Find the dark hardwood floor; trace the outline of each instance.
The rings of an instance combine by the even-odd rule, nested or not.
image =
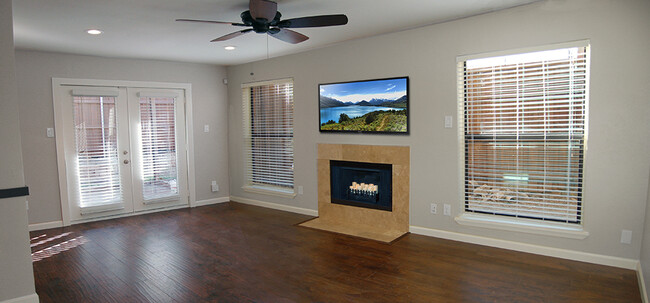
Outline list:
[[[236,203],[225,203],[191,209],[177,210],[32,232],[32,248],[37,292],[42,302],[641,302],[635,271],[559,259],[409,234],[392,245],[294,226],[311,217]]]

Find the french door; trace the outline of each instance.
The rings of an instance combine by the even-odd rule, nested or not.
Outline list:
[[[79,221],[104,216],[110,216],[188,204],[187,167],[185,119],[185,89],[173,89],[122,87],[101,87],[62,85],[54,88],[56,109],[60,117],[57,123],[57,144],[62,143],[64,152],[65,178],[62,183],[62,191],[66,190],[70,221]]]

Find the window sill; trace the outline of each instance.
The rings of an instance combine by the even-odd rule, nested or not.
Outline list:
[[[509,218],[505,218],[489,215],[485,215],[464,213],[456,217],[455,220],[458,224],[462,225],[495,229],[535,234],[568,238],[575,239],[584,239],[589,236],[589,232],[585,231],[580,225],[568,224],[533,220]]]
[[[258,194],[262,194],[275,196],[292,199],[295,198],[296,194],[293,190],[282,189],[278,188],[250,185],[241,187],[244,191]]]

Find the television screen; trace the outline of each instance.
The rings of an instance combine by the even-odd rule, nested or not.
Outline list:
[[[343,132],[366,133],[409,134],[408,118],[409,110],[408,77],[393,78],[324,84],[319,84],[319,128],[321,132]]]

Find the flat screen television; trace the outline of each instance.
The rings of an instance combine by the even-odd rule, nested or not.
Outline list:
[[[391,78],[323,84],[319,84],[319,132],[368,133],[391,134],[409,134],[409,77],[404,77]]]

